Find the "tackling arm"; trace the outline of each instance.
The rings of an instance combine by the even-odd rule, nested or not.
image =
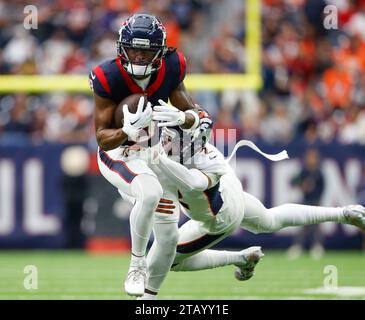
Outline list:
[[[199,170],[194,168],[192,169],[188,169],[182,165],[172,160],[165,156],[160,155],[158,159],[158,166],[166,175],[181,191],[185,191],[189,192],[194,191],[203,191],[207,189],[211,186],[211,181],[209,177]]]

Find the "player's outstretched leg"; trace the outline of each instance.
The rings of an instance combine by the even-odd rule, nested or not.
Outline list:
[[[254,270],[257,264],[264,255],[260,247],[254,246],[255,247],[250,247],[241,251],[233,251],[213,250],[207,249],[188,257],[178,257],[180,262],[173,265],[171,271],[195,271],[215,268],[230,265],[234,265],[237,267],[234,274],[237,280],[242,281],[250,279],[254,274]]]
[[[130,295],[137,296],[141,296],[144,294],[147,278],[147,267],[145,257],[146,250],[148,242],[152,229],[153,216],[160,199],[163,193],[161,186],[156,177],[146,174],[141,174],[134,179],[131,185],[132,194],[136,200],[135,204],[130,215],[130,224],[132,247],[132,253],[130,266],[124,286],[126,292]]]
[[[263,255],[261,248],[256,246],[240,251],[212,250],[208,249],[228,236],[236,229],[235,224],[230,228],[221,234],[207,234],[206,231],[198,221],[190,220],[183,225],[179,230],[179,243],[177,247],[177,251],[174,263],[171,270],[174,271],[194,271],[215,268],[230,265],[234,265],[238,268],[235,272],[236,279],[242,280],[247,280],[253,276],[253,271],[256,265],[260,260]]]
[[[245,202],[244,216],[241,227],[255,233],[274,232],[286,227],[295,226],[302,226],[327,222],[333,222],[345,224],[351,224],[363,229],[365,228],[365,208],[359,205],[354,205],[343,207],[330,207],[312,206],[296,204],[285,204],[268,209],[256,198],[252,195],[244,192],[244,204]]]

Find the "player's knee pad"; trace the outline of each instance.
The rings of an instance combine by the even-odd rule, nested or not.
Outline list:
[[[163,190],[157,178],[153,176],[145,174],[142,174],[135,178],[133,182],[132,188],[132,192],[135,197],[143,202],[144,205],[152,208],[156,208],[163,194]]]

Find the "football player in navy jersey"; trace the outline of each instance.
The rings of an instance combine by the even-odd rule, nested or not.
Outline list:
[[[170,204],[179,202],[175,193],[164,193],[156,174],[149,167],[144,154],[147,149],[138,149],[136,142],[141,135],[144,128],[150,125],[152,118],[160,122],[157,126],[169,126],[188,131],[204,130],[212,125],[209,115],[196,107],[187,92],[183,82],[186,72],[186,62],[182,53],[166,46],[166,31],[161,22],[154,16],[146,14],[135,14],[126,20],[120,28],[117,43],[117,57],[93,68],[89,76],[90,86],[94,93],[95,108],[94,117],[96,136],[98,146],[98,162],[99,168],[104,177],[117,188],[123,197],[133,198],[134,206],[130,215],[130,226],[132,243],[130,268],[124,286],[128,295],[143,296],[147,279],[145,254],[153,223],[155,235],[158,231],[158,224],[172,224],[168,234],[163,235],[166,242],[171,241],[170,252],[164,252],[164,260],[168,271],[174,259],[178,233],[176,219],[176,214],[172,215],[159,205],[160,201]],[[130,113],[127,106],[123,106],[123,127],[116,128],[114,122],[115,109],[125,98],[136,93],[145,94],[149,102],[143,111],[144,97],[140,98],[136,113]],[[156,106],[153,113],[151,105]],[[167,105],[168,99],[172,105]]]

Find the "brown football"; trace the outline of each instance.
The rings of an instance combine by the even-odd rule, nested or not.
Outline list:
[[[128,105],[128,108],[131,113],[136,113],[140,97],[144,94],[132,94],[121,101],[121,102],[115,110],[114,115],[114,124],[116,128],[121,128],[123,125],[123,105],[126,104]],[[143,109],[144,110],[147,104],[147,95],[144,95],[145,96],[144,104]]]

